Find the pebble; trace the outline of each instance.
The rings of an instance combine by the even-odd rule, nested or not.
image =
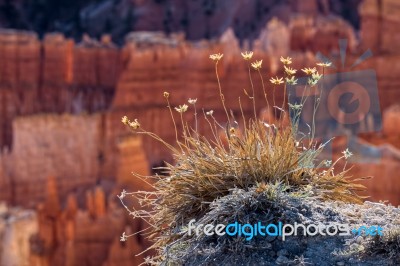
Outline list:
[[[278,251],[277,254],[279,256],[288,256],[289,254],[287,250],[286,249],[282,249]]]
[[[342,261],[338,262],[335,264],[338,266],[343,266],[346,264]]]
[[[283,256],[279,256],[276,260],[276,264],[281,265],[289,263],[289,259],[287,257]]]
[[[375,211],[376,214],[381,215],[385,215],[386,213],[386,211],[380,208],[377,208]]]
[[[272,258],[276,256],[276,255],[275,251],[271,250],[272,251],[268,252],[268,255]]]
[[[360,220],[356,219],[350,218],[347,220],[351,223],[356,223]]]
[[[268,242],[264,244],[263,243],[263,248],[268,249],[270,249],[272,246],[272,244]]]
[[[358,251],[360,249],[360,245],[356,243],[354,243],[350,245],[350,249],[354,251]]]
[[[364,242],[364,238],[361,236],[357,236],[356,239],[356,243],[358,244],[362,244]]]
[[[265,237],[265,240],[269,242],[275,241],[274,240],[278,237],[274,236],[271,236],[269,235]]]
[[[275,257],[276,255],[276,253],[275,252],[271,250],[272,251],[269,251],[268,255],[269,253],[269,257]]]
[[[376,202],[366,201],[363,203],[374,206],[387,207],[385,204]]]

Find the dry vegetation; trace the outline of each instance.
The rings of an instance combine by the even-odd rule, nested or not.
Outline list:
[[[142,128],[138,120],[131,120],[125,117],[121,120],[137,134],[143,134],[156,139],[169,148],[174,156],[174,162],[161,169],[162,175],[151,176],[154,191],[150,192],[123,193],[119,196],[123,204],[123,197],[128,195],[138,198],[144,210],[131,210],[129,206],[124,205],[133,216],[143,218],[149,223],[150,236],[155,242],[154,246],[158,251],[158,257],[152,259],[156,263],[169,264],[168,247],[178,246],[184,251],[187,238],[184,229],[192,218],[198,220],[215,210],[215,204],[219,205],[218,211],[224,209],[222,205],[241,201],[222,200],[230,197],[238,191],[249,192],[262,204],[264,198],[270,205],[287,196],[297,198],[307,197],[322,200],[336,200],[353,203],[359,203],[363,200],[356,193],[362,186],[349,179],[347,168],[339,171],[335,169],[336,162],[324,161],[318,162],[317,157],[324,148],[324,144],[318,144],[313,139],[312,124],[309,131],[304,134],[311,137],[311,141],[298,138],[297,125],[302,105],[307,99],[303,97],[302,102],[294,105],[284,103],[279,107],[275,106],[271,108],[281,110],[281,118],[291,112],[292,122],[291,126],[285,127],[281,124],[269,124],[259,119],[254,108],[254,117],[248,118],[242,117],[243,124],[239,125],[235,118],[226,108],[217,69],[218,63],[222,58],[221,53],[209,57],[214,61],[222,107],[226,113],[227,122],[222,124],[214,118],[212,111],[204,112],[204,117],[214,137],[210,139],[200,135],[197,129],[196,99],[189,99],[189,105],[193,106],[196,122],[194,129],[188,126],[182,115],[189,107],[185,104],[175,108],[184,126],[183,132],[177,132],[175,113],[169,102],[169,92],[164,94],[176,133],[176,144],[167,143],[153,133]],[[286,91],[287,84],[296,84],[295,70],[289,67],[291,58],[281,58],[285,72],[285,77],[270,79],[274,87]],[[318,80],[324,78],[313,67],[301,70],[310,77],[309,87],[319,85]],[[262,80],[261,70],[262,60],[249,64],[249,78],[252,83],[250,71],[258,71]],[[267,98],[268,89],[262,81],[266,107],[270,107]],[[253,53],[247,52],[242,55],[245,60],[251,60]],[[340,159],[346,159],[352,154],[347,150]],[[319,65],[323,69],[330,66],[328,62]],[[218,213],[211,217],[218,219]],[[128,237],[124,233],[122,240]],[[247,95],[254,102],[254,97]],[[233,210],[241,206],[233,206]],[[252,85],[253,96],[255,89]],[[221,137],[220,131],[224,132]]]

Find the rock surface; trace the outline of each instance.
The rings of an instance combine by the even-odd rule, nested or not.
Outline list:
[[[379,252],[375,252],[373,244],[377,237],[352,232],[347,236],[336,234],[328,235],[323,231],[324,235],[304,236],[300,228],[297,236],[287,236],[284,240],[281,236],[273,237],[256,235],[250,240],[244,240],[245,236],[215,236],[208,236],[203,233],[197,236],[187,234],[187,229],[183,229],[179,239],[169,246],[166,252],[171,263],[176,262],[188,265],[198,265],[202,263],[209,263],[219,265],[304,265],[319,265],[323,266],[336,265],[397,265],[400,261],[400,256],[389,249],[400,250],[400,209],[392,206],[368,201],[361,205],[347,204],[336,201],[323,202],[310,198],[293,198],[287,195],[279,195],[272,200],[264,199],[268,197],[252,190],[247,191],[236,189],[229,195],[215,200],[211,205],[211,210],[202,217],[197,217],[194,227],[200,224],[211,224],[215,225],[220,223],[225,225],[236,222],[243,224],[255,224],[259,222],[263,225],[283,223],[293,225],[297,222],[306,226],[311,225],[347,224],[351,230],[358,229],[362,226],[368,228],[372,226],[381,227],[382,234],[387,236],[394,232],[398,232],[394,237],[393,246],[382,246]],[[315,232],[312,228],[309,232]]]

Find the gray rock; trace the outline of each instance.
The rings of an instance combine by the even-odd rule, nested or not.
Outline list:
[[[239,254],[235,251],[230,252],[222,251],[216,253],[210,252],[193,256],[188,254],[185,265],[199,265],[211,257],[215,256],[215,265],[288,265],[298,257],[307,258],[308,265],[328,266],[335,265],[352,266],[399,265],[397,257],[390,257],[386,254],[368,255],[370,237],[353,235],[347,236],[336,235],[332,236],[306,236],[299,235],[288,237],[283,241],[281,237],[263,237],[255,238],[251,244],[255,249],[247,249]],[[285,223],[294,224],[300,216],[304,225],[323,223],[328,224],[333,221],[342,224],[349,224],[350,228],[357,228],[364,226],[378,225],[386,230],[399,228],[400,214],[395,214],[397,209],[390,206],[383,207],[379,204],[348,204],[340,202],[326,201],[321,201],[314,199],[293,199],[283,196],[283,202],[274,206],[281,209],[273,210],[276,220],[282,220],[282,215],[291,210],[292,215],[287,215],[283,218]],[[215,201],[216,210],[231,214],[237,206],[243,206],[243,202],[250,201],[264,208],[270,207],[253,200],[263,200],[251,191],[244,191],[239,189],[231,194]],[[271,213],[265,216],[261,215],[253,216],[258,220],[269,220]],[[247,210],[250,215],[255,208],[252,204]],[[379,215],[375,212],[379,209],[385,211],[385,215]],[[215,213],[206,217],[209,221],[215,218]],[[303,209],[309,210],[305,214],[297,215]],[[192,242],[192,247],[196,247],[199,242],[197,240]],[[239,243],[234,242],[233,251]],[[349,222],[350,218],[354,222]]]
[[[289,263],[289,259],[287,257],[283,256],[279,256],[276,260],[276,264],[280,265],[284,265],[288,263]]]
[[[289,254],[287,250],[286,249],[282,249],[278,251],[277,254],[279,256],[288,256]]]
[[[273,236],[266,236],[265,239],[266,241],[270,242],[274,241],[277,237]]]
[[[360,249],[360,245],[356,243],[354,243],[350,245],[350,250],[355,251],[361,250]]]
[[[276,256],[276,252],[272,250],[267,254],[271,257],[275,257]]]
[[[356,238],[356,242],[357,244],[361,244],[365,241],[363,237],[361,236],[357,236]]]
[[[375,209],[375,213],[379,215],[385,215],[386,213],[386,211],[380,208],[376,208],[378,209]]]

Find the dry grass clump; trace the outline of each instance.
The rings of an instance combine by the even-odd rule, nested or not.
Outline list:
[[[176,224],[177,222],[188,221],[194,217],[198,217],[207,212],[209,203],[218,198],[227,195],[232,188],[246,189],[259,184],[272,184],[280,182],[286,185],[288,191],[295,191],[308,186],[311,194],[326,199],[336,199],[351,202],[359,202],[360,198],[353,192],[361,187],[351,182],[345,177],[346,171],[335,174],[332,165],[327,171],[321,172],[310,166],[323,147],[304,149],[297,146],[290,127],[279,131],[268,129],[260,122],[253,122],[242,138],[227,132],[228,146],[216,143],[212,144],[206,139],[199,139],[192,137],[186,137],[184,151],[175,155],[175,165],[168,164],[165,170],[168,175],[159,179],[155,185],[159,197],[157,203],[161,208],[157,215],[162,223],[166,221]]]
[[[164,261],[166,252],[165,247],[169,246],[182,236],[181,230],[192,219],[199,219],[211,211],[213,202],[223,197],[229,196],[235,188],[245,191],[254,189],[269,199],[278,199],[282,192],[300,196],[304,196],[358,203],[363,200],[354,192],[364,188],[349,179],[346,168],[339,172],[334,169],[337,162],[323,161],[317,164],[317,157],[325,146],[319,145],[312,139],[312,131],[310,140],[298,139],[297,124],[303,102],[297,105],[272,106],[282,111],[282,116],[288,115],[286,110],[294,113],[291,127],[283,127],[282,124],[271,125],[259,120],[255,108],[254,88],[252,85],[252,95],[245,94],[254,102],[254,118],[247,119],[243,116],[243,125],[239,126],[234,116],[228,114],[217,71],[218,63],[222,58],[221,54],[210,56],[215,62],[215,66],[222,106],[227,118],[226,124],[222,125],[214,118],[212,111],[204,112],[204,118],[208,123],[214,138],[210,139],[200,135],[197,129],[196,99],[189,99],[189,104],[193,105],[196,124],[194,129],[190,128],[181,115],[189,109],[186,104],[174,108],[180,115],[183,132],[178,133],[172,107],[169,102],[169,93],[164,93],[176,133],[176,146],[167,143],[155,134],[144,129],[136,119],[132,121],[125,117],[121,120],[137,134],[143,134],[156,139],[170,149],[174,156],[174,163],[162,168],[163,175],[152,176],[156,179],[153,192],[123,193],[119,196],[122,202],[124,197],[129,194],[138,198],[143,206],[151,209],[151,211],[131,210],[124,205],[133,216],[147,219],[155,242],[153,247],[159,250],[160,259]],[[292,62],[290,58],[281,58],[286,71],[284,78],[286,81],[282,88],[286,94],[286,84],[295,84],[296,80],[294,75],[297,71],[286,66]],[[267,93],[260,71],[262,60],[249,65],[249,76],[251,84],[250,65],[260,74],[267,108],[269,105]],[[317,86],[317,82],[322,76],[312,69],[302,70],[310,76],[310,86]],[[274,87],[279,86],[283,83],[283,78],[270,79]],[[246,52],[243,56],[245,60],[251,59],[252,54]],[[352,154],[347,151],[340,159],[346,158]],[[122,241],[128,236],[123,235]],[[223,131],[223,136],[217,133]],[[320,169],[325,165],[325,171]]]

